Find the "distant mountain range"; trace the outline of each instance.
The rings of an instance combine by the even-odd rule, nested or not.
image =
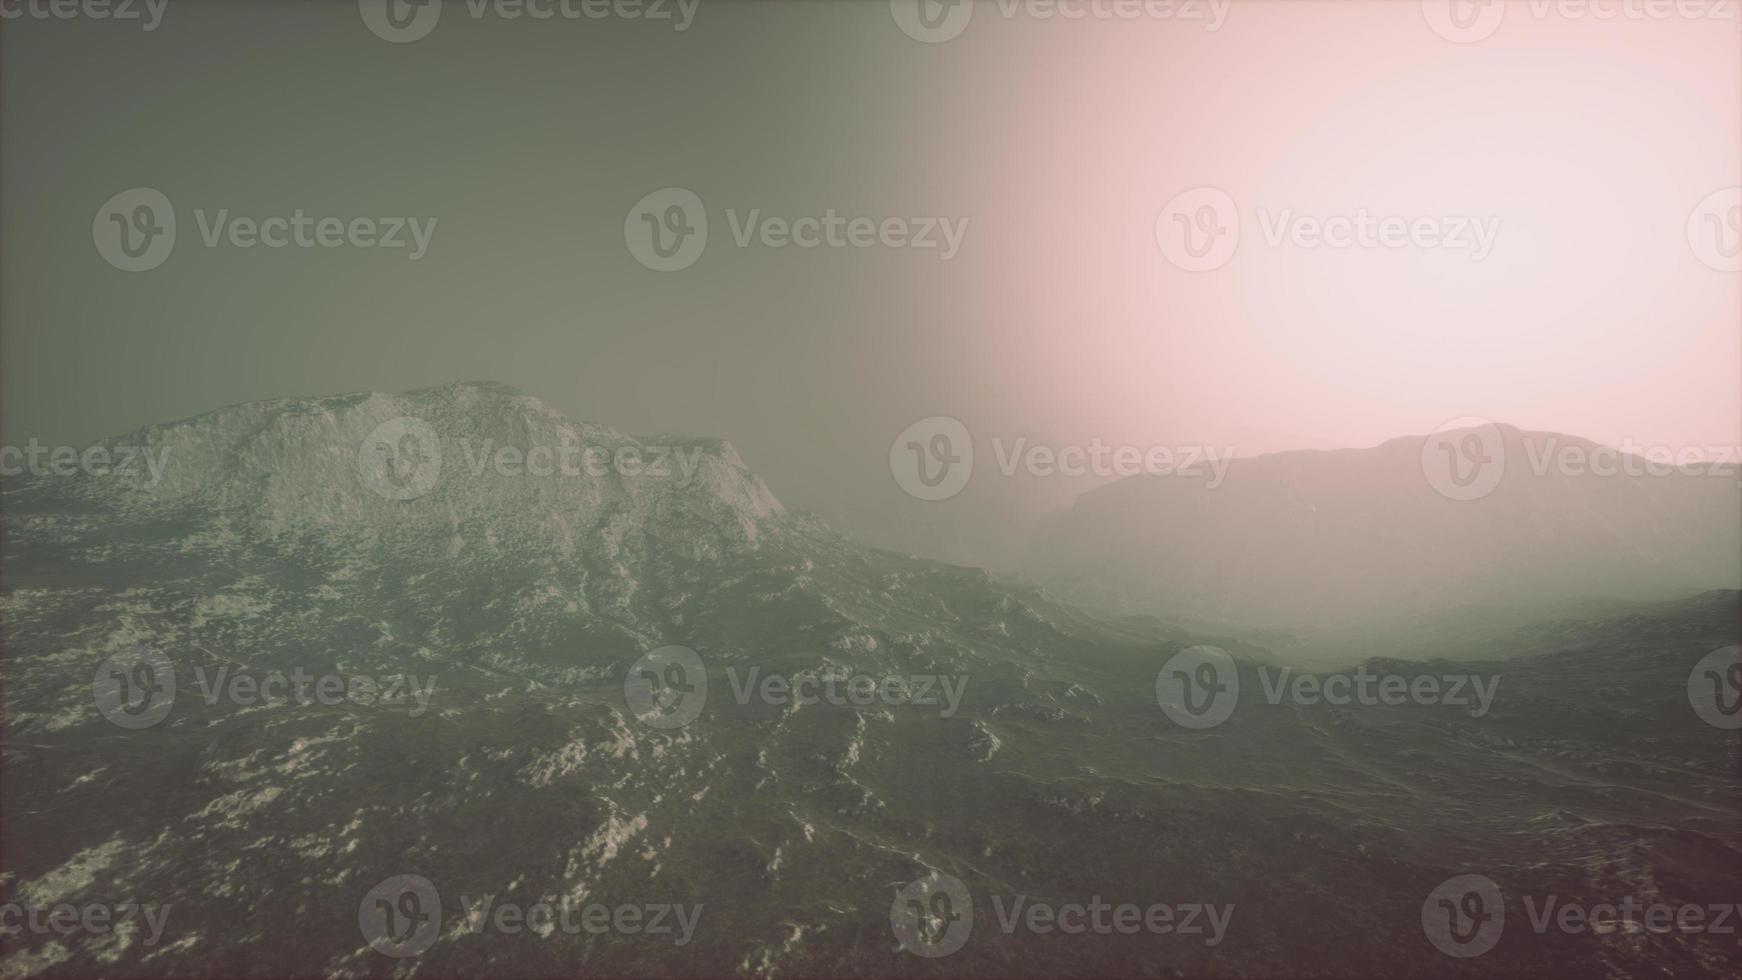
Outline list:
[[[1499,426],[1393,440],[1371,449],[1292,452],[1235,460],[1221,485],[1174,476],[1133,476],[1087,493],[1038,532],[1025,565],[1030,574],[1064,597],[1098,606],[1286,629],[1374,628],[1375,624],[1474,605],[1534,606],[1577,598],[1670,598],[1708,589],[1742,587],[1742,486],[1734,464],[1665,473],[1642,457],[1623,457],[1578,437]],[[1578,460],[1592,460],[1615,475],[1587,471]]]
[[[1737,739],[1689,707],[1696,664],[1737,638],[1737,594],[1719,591],[1668,604],[1560,606],[1471,644],[1448,632],[1433,661],[1363,659],[1363,669],[1408,687],[1468,680],[1490,700],[1343,703],[1290,695],[1275,652],[1250,639],[1065,603],[1047,588],[859,546],[778,501],[724,442],[667,437],[639,439],[569,419],[502,385],[456,384],[419,392],[249,403],[105,442],[155,453],[161,476],[78,473],[8,479],[0,505],[0,614],[4,623],[0,905],[144,901],[172,906],[162,934],[25,932],[8,938],[0,973],[11,975],[400,976],[1118,976],[1724,975],[1735,953],[1731,937],[1674,934],[1534,935],[1517,896],[1543,894],[1591,904],[1638,892],[1666,902],[1734,902],[1741,842]],[[700,903],[701,916],[685,945],[645,934],[471,930],[464,902]],[[1018,897],[1027,902],[1200,903],[1234,907],[1218,943],[1177,932],[1079,936],[1005,929],[998,910]],[[1454,960],[1424,934],[1423,907],[1443,882],[1471,872],[1490,876],[1511,898],[1508,925],[1492,954]],[[956,953],[927,959],[902,944],[900,889],[945,875],[971,895],[971,936]],[[1205,728],[1175,722],[1169,686],[1203,643],[1224,648],[1228,716]],[[292,672],[379,682],[336,699],[265,702],[236,692],[206,697],[219,670],[260,680]],[[411,874],[440,890],[424,941],[387,956],[370,918],[406,905],[381,886]],[[859,676],[906,695],[800,705],[747,678],[804,684]],[[1198,537],[1194,561],[1247,555],[1264,529],[1291,526],[1291,511]],[[1408,512],[1457,522],[1411,492],[1387,521],[1399,548],[1452,539],[1450,528],[1410,532]],[[1564,497],[1539,503],[1540,519],[1585,528],[1609,505],[1553,516]],[[1703,567],[1661,537],[1639,547],[1669,567]],[[1310,494],[1322,512],[1357,516],[1327,485]],[[699,675],[654,654],[675,644],[694,652]],[[1254,517],[1272,480],[1231,494]],[[1349,548],[1320,558],[1320,575],[1334,578]],[[175,680],[137,670],[143,649]],[[1385,562],[1379,533],[1358,553]],[[405,681],[415,700],[378,694]]]

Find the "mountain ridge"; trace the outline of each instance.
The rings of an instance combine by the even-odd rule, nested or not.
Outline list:
[[[236,514],[281,531],[299,527],[329,528],[433,518],[443,506],[457,520],[483,517],[483,511],[535,507],[549,512],[595,514],[614,507],[689,508],[713,515],[728,514],[745,539],[754,539],[765,522],[780,520],[786,509],[725,439],[661,436],[656,444],[596,423],[571,420],[530,395],[499,382],[456,382],[399,393],[361,392],[314,398],[286,398],[239,403],[170,422],[147,425],[93,444],[114,451],[136,446],[162,460],[162,474],[133,473],[133,479],[76,473],[67,482],[51,477],[26,478],[19,493],[66,485],[68,492],[136,510],[200,507]],[[408,435],[436,467],[427,487],[389,485],[374,477],[393,477],[373,451],[397,454]]]
[[[1120,610],[1196,616],[1285,629],[1374,622],[1375,618],[1515,598],[1536,602],[1581,596],[1666,598],[1705,589],[1742,587],[1742,501],[1735,466],[1703,464],[1705,472],[1656,474],[1642,468],[1649,460],[1576,436],[1496,424],[1436,434],[1398,437],[1367,449],[1304,450],[1235,459],[1217,488],[1171,474],[1123,478],[1086,492],[1035,530],[1022,568],[1074,601]],[[1498,462],[1471,466],[1459,476],[1490,477],[1488,484],[1454,480],[1441,455],[1446,449]],[[1614,465],[1636,468],[1609,475],[1577,470],[1563,459],[1589,460],[1599,451],[1615,452]]]

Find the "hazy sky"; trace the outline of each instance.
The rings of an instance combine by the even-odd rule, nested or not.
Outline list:
[[[1725,197],[1702,226],[1701,201],[1742,181],[1742,34],[1736,21],[1570,17],[1515,3],[1487,38],[1449,40],[1431,2],[1235,2],[1219,20],[1103,17],[1081,0],[1082,19],[1041,18],[1029,4],[978,3],[961,34],[939,44],[913,39],[886,2],[704,3],[686,29],[637,17],[517,19],[450,0],[427,37],[393,44],[371,32],[356,2],[169,2],[158,24],[20,17],[0,25],[0,359],[4,439],[81,442],[239,401],[491,378],[519,386],[563,411],[635,433],[676,431],[729,437],[781,496],[866,537],[950,557],[985,558],[999,544],[1003,516],[1064,502],[1084,481],[980,479],[955,500],[926,504],[903,494],[889,474],[890,442],[916,418],[958,417],[989,461],[990,439],[1270,449],[1371,444],[1470,414],[1643,445],[1734,445],[1742,412],[1742,276],[1704,262],[1691,237],[1712,234],[1720,267],[1742,224]],[[226,216],[435,217],[427,249],[206,247],[201,223]],[[958,249],[738,247],[733,227],[754,209],[761,215],[966,220]],[[644,194],[682,186],[706,203],[710,239],[698,262],[676,273],[649,271],[625,247],[625,219]],[[176,209],[175,251],[147,273],[114,269],[93,245],[93,220],[112,195],[138,186],[160,190]],[[1162,248],[1176,194],[1205,186],[1225,193],[1240,224],[1237,249],[1217,269],[1182,270]],[[1311,247],[1314,228],[1364,216],[1420,229],[1437,247]],[[1222,222],[1193,198],[1183,220]]]

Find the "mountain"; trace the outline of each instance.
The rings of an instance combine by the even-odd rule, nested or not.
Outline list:
[[[1703,590],[1742,586],[1742,494],[1735,465],[1701,467],[1699,473],[1665,472],[1645,458],[1616,453],[1577,437],[1491,425],[1421,437],[1398,438],[1371,449],[1291,452],[1233,461],[1223,482],[1174,475],[1129,477],[1085,494],[1036,533],[1025,569],[1067,598],[1093,605],[1283,629],[1371,629],[1380,622],[1479,605],[1538,606],[1577,598],[1668,599]],[[1455,467],[1446,464],[1445,451],[1458,454]]]
[[[7,481],[0,503],[0,611],[4,624],[0,907],[139,902],[166,911],[161,931],[20,931],[0,955],[4,976],[513,976],[1526,975],[1537,973],[1723,975],[1734,948],[1710,934],[1533,934],[1518,898],[1545,893],[1588,904],[1632,893],[1665,902],[1734,901],[1742,863],[1737,740],[1689,707],[1690,671],[1737,636],[1735,592],[1640,611],[1592,609],[1519,634],[1504,661],[1470,649],[1454,660],[1362,662],[1399,682],[1480,679],[1488,702],[1337,703],[1265,692],[1288,685],[1269,650],[1147,618],[1086,611],[1019,581],[861,547],[779,502],[724,442],[666,437],[638,439],[563,418],[520,392],[485,383],[419,391],[249,403],[106,441],[112,453],[151,447],[161,476],[41,475]],[[1233,909],[1220,930],[1075,935],[1004,924],[1013,901]],[[1424,931],[1423,904],[1449,878],[1484,873],[1508,893],[1508,926],[1490,954],[1447,958]],[[685,941],[618,928],[570,931],[470,915],[484,903],[702,907]],[[1219,725],[1177,724],[1157,694],[1202,643],[1223,646],[1240,695]],[[902,889],[948,878],[973,902],[923,908],[968,923],[966,944],[936,959],[914,954]],[[875,694],[798,703],[761,683],[771,676],[818,690],[830,678],[868,678]],[[276,677],[338,678],[337,694],[266,697]],[[610,453],[607,466],[547,469],[566,445]],[[681,453],[691,462],[653,476],[644,464]]]

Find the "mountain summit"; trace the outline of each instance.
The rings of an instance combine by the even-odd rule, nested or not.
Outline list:
[[[531,545],[573,553],[588,532],[616,537],[673,530],[698,531],[715,545],[753,542],[763,524],[781,518],[785,509],[727,442],[671,437],[642,441],[603,426],[573,421],[512,387],[492,382],[460,382],[398,394],[369,393],[250,402],[143,429],[101,443],[116,460],[136,450],[158,470],[134,469],[130,474],[77,474],[62,491],[140,512],[193,510],[217,514],[269,534],[438,535],[454,553],[481,548],[511,549]]]

